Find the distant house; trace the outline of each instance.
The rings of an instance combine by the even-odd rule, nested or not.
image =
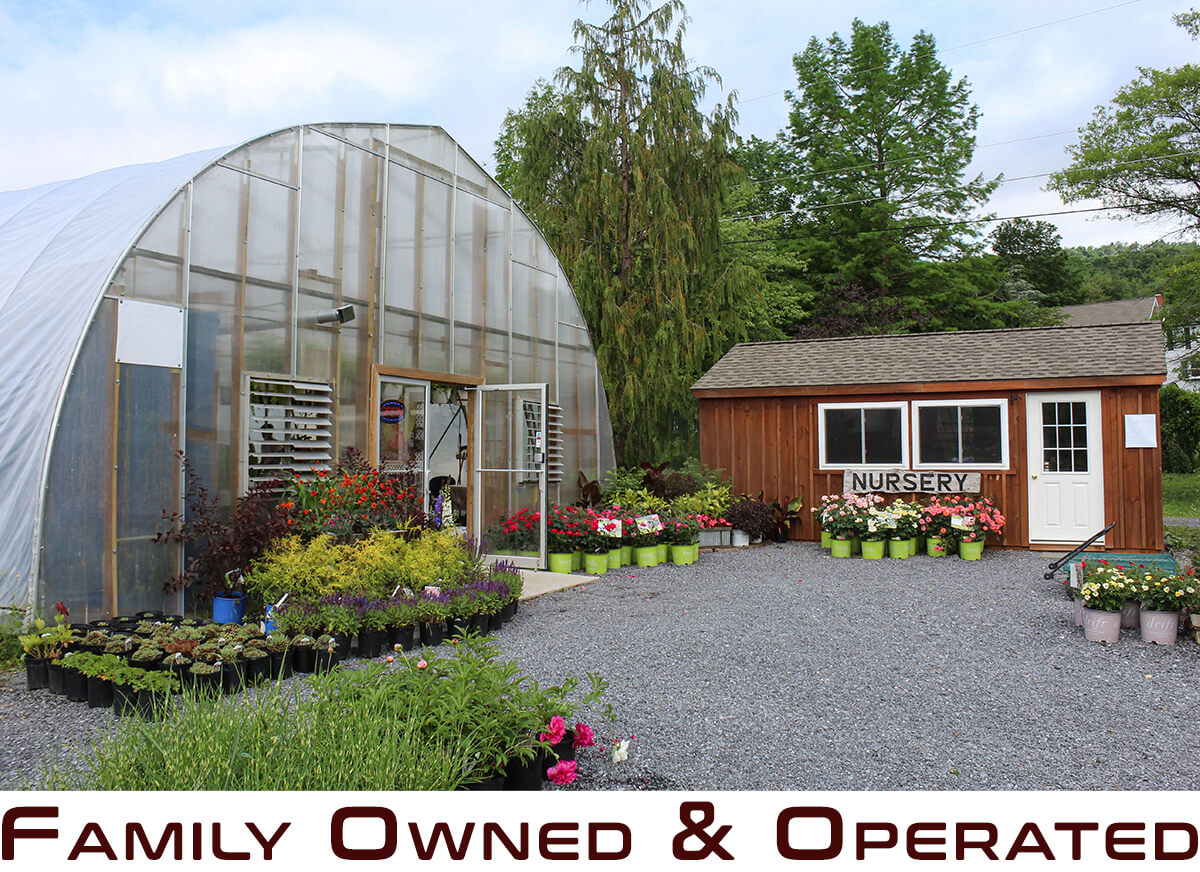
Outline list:
[[[980,492],[998,505],[1009,521],[995,545],[1048,550],[1082,542],[1115,520],[1118,524],[1102,543],[1110,550],[1155,551],[1163,549],[1161,455],[1158,439],[1159,388],[1166,373],[1161,323],[1142,319],[1140,323],[857,337],[740,344],[733,348],[691,387],[700,407],[701,460],[706,466],[728,470],[738,492],[765,493],[768,500],[802,495],[807,506],[816,506],[821,495],[852,489],[899,493]],[[805,540],[820,534],[808,512],[792,531]]]

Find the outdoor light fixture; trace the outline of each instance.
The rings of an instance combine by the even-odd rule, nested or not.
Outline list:
[[[353,305],[346,305],[333,309],[324,311],[317,314],[314,319],[315,323],[324,324],[337,322],[338,323],[345,323],[355,319],[355,310]]]

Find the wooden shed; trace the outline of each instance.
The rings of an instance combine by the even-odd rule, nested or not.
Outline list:
[[[1145,552],[1163,549],[1161,451],[1158,435],[1159,389],[1166,375],[1164,340],[1159,321],[1131,324],[871,336],[738,344],[691,387],[700,404],[701,462],[728,471],[738,491],[775,498],[803,496],[806,509],[792,536],[813,540],[820,534],[809,511],[821,496],[848,489],[913,494],[975,490],[995,501],[1008,520],[998,546],[1056,549],[1084,541],[1115,520],[1118,525],[1099,543],[1110,550]]]

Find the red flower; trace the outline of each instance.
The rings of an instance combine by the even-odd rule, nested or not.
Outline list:
[[[63,601],[60,601],[55,604],[55,609],[57,614],[65,617],[69,615],[69,611],[64,605]]]

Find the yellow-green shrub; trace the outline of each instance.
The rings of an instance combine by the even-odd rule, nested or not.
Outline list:
[[[419,539],[408,543],[401,559],[398,574],[406,586],[418,592],[422,587],[431,585],[443,587],[456,584],[465,577],[472,561],[464,540],[452,530],[427,531]]]

